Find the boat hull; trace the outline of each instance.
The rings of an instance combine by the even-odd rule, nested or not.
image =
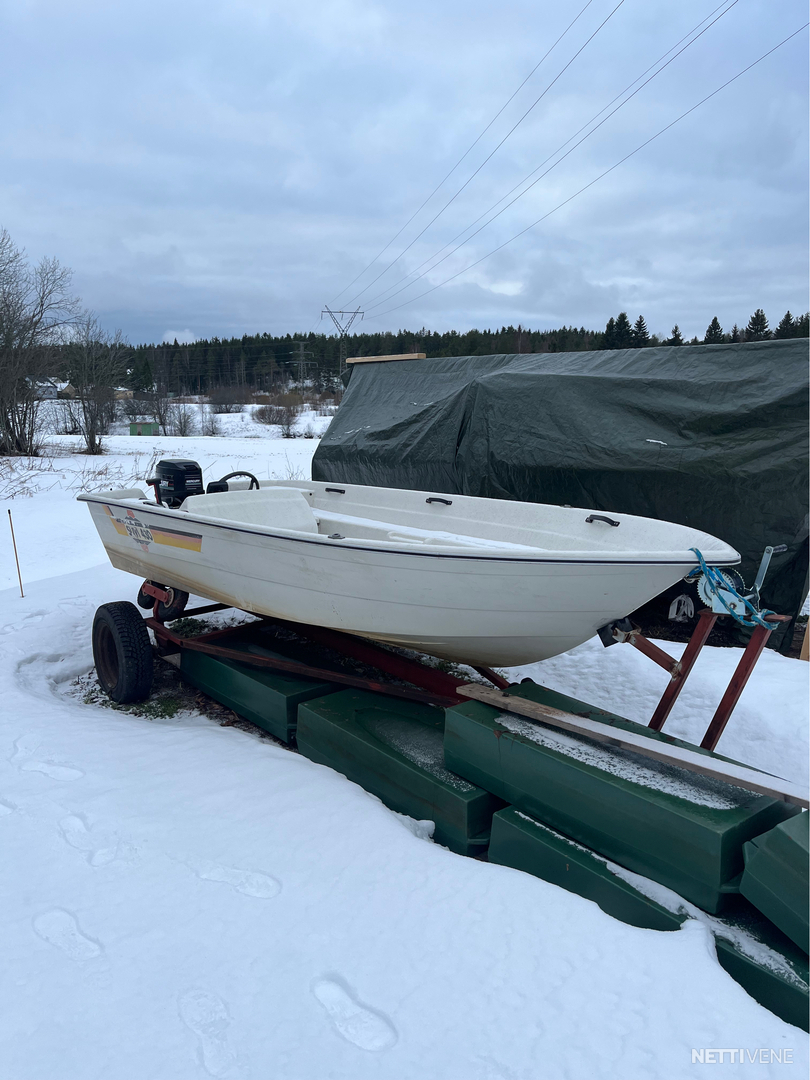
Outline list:
[[[606,623],[626,615],[682,578],[696,563],[692,556],[666,561],[596,558],[538,558],[380,550],[356,544],[329,542],[329,538],[271,535],[260,529],[206,520],[142,503],[133,510],[133,500],[106,500],[84,495],[112,564],[120,569],[249,612],[338,629],[378,641],[416,649],[447,660],[492,666],[515,666],[551,657],[581,644]]]

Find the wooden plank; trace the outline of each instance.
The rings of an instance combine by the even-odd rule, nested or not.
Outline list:
[[[555,709],[551,707],[477,684],[463,684],[456,689],[457,694],[478,700],[500,709],[616,747],[630,750],[663,763],[676,766],[805,808],[810,807],[806,792],[787,780],[679,747]]]
[[[807,661],[810,661],[810,619],[806,626],[800,653],[800,659]]]
[[[346,363],[349,364],[406,360],[425,359],[426,353],[409,353],[407,354],[399,354],[376,356],[364,356],[347,358]]]

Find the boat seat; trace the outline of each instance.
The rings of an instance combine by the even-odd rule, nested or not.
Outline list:
[[[232,491],[202,495],[189,496],[183,503],[182,509],[199,516],[221,519],[232,522],[318,534],[318,523],[313,511],[303,494],[297,490],[289,488],[268,488],[270,489]]]
[[[376,536],[380,539],[413,544],[426,544],[438,546],[466,547],[476,549],[484,548],[518,552],[533,553],[538,551],[538,547],[499,540],[492,540],[472,535],[460,534],[444,530],[428,529],[404,525],[396,525],[373,519],[344,514],[335,513],[331,511],[321,511],[322,532],[335,528],[344,528],[349,536],[353,534],[363,538],[372,538]]]

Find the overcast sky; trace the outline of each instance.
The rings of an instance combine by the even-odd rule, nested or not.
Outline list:
[[[521,323],[537,330],[571,323],[601,329],[612,313],[644,314],[651,331],[668,332],[676,320],[686,335],[701,335],[715,313],[727,330],[762,305],[774,326],[788,306],[795,314],[807,309],[807,34],[806,30],[625,163],[501,251],[422,298],[419,294],[464,269],[555,207],[807,21],[805,0],[741,0],[632,100],[491,225],[411,287],[388,301],[378,295],[438,251],[536,167],[717,7],[717,0],[625,0],[563,73],[559,74],[619,0],[592,2],[427,206],[356,285],[346,290],[445,176],[585,4],[529,0],[414,0],[409,4],[380,0],[137,0],[0,0],[0,222],[33,259],[52,254],[75,271],[75,289],[108,329],[121,328],[132,342],[330,328],[319,316],[324,304],[365,307],[364,329],[470,329]],[[376,284],[370,284],[443,206],[557,76],[558,80],[449,208]]]

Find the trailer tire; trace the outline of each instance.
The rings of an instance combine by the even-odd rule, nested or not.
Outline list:
[[[98,681],[105,693],[116,703],[123,704],[140,701],[148,697],[151,691],[153,678],[153,653],[146,625],[134,604],[123,601],[102,605],[95,613],[92,634],[92,646]]]
[[[169,592],[171,598],[168,604],[158,600],[158,608],[157,617],[162,622],[169,622],[181,617],[189,598],[189,593],[166,586],[153,581],[148,581],[144,583],[154,585]],[[137,604],[144,609],[153,609],[155,602],[154,598],[144,592],[142,586],[137,595]]]
[[[165,604],[161,601],[158,602],[158,619],[162,622],[170,622],[179,618],[183,613],[189,598],[189,593],[184,591],[172,588],[168,586],[163,586],[169,593],[171,598],[168,604]]]

